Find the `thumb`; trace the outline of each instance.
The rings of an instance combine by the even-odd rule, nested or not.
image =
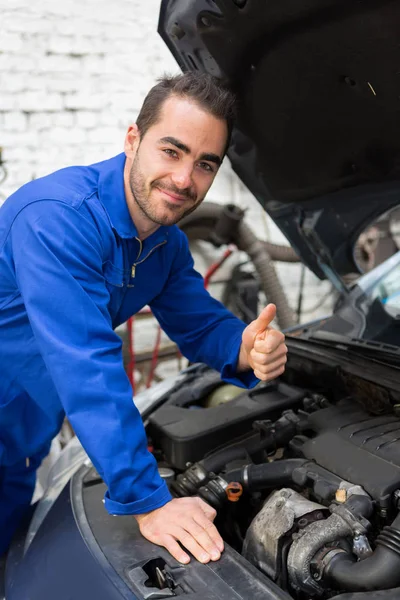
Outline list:
[[[273,304],[268,304],[262,311],[256,320],[253,321],[249,326],[255,334],[261,333],[265,331],[274,319],[276,316],[276,306]]]
[[[247,326],[243,333],[242,338],[244,344],[247,350],[251,349],[254,345],[254,341],[257,335],[265,331],[276,316],[276,306],[273,304],[268,304],[262,311],[258,317]]]

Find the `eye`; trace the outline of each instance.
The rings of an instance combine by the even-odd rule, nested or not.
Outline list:
[[[173,158],[177,158],[178,156],[177,152],[174,150],[170,148],[165,148],[167,149],[163,149],[163,152],[169,156]]]
[[[204,162],[200,162],[199,164],[198,162],[199,167],[207,172],[212,173],[214,172],[214,170],[212,166],[208,163]]]

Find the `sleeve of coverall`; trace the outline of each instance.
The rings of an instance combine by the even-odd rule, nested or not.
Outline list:
[[[93,223],[74,208],[62,202],[41,200],[24,208],[15,220],[11,231],[16,278],[38,346],[67,415],[77,435],[99,473],[108,487],[105,500],[106,509],[112,514],[140,514],[164,505],[171,497],[167,487],[159,475],[154,457],[148,452],[146,436],[140,415],[133,403],[130,385],[123,368],[120,337],[113,332],[107,308],[108,293],[102,274],[102,250],[100,237]]]
[[[183,355],[193,362],[204,362],[220,372],[223,379],[228,382],[241,387],[254,387],[259,381],[251,371],[238,373],[236,369],[243,331],[246,325],[216,300],[205,290],[203,277],[195,271],[186,236],[180,231],[180,247],[175,259],[170,276],[164,288],[150,306],[161,326],[171,339],[177,343]]]

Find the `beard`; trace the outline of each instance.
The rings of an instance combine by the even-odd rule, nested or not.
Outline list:
[[[184,217],[188,215],[196,209],[198,205],[202,202],[203,198],[198,199],[194,191],[189,188],[182,189],[178,188],[171,183],[166,184],[165,180],[161,179],[157,179],[152,182],[148,190],[146,190],[145,176],[141,170],[138,153],[137,153],[133,162],[129,177],[130,188],[135,202],[145,216],[151,221],[156,224],[166,226],[174,225]],[[182,206],[171,203],[166,200],[159,200],[151,199],[151,192],[155,189],[163,190],[179,196],[188,200]]]

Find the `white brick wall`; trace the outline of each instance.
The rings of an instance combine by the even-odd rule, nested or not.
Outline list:
[[[178,72],[176,64],[156,32],[160,0],[74,0],[29,2],[25,0],[0,0],[0,141],[9,176],[0,187],[0,201],[28,180],[68,165],[98,161],[121,151],[126,128],[135,118],[145,94],[163,72]],[[229,165],[227,160],[208,196],[215,201],[233,201],[248,208],[246,218],[259,235],[275,242],[282,242],[282,236],[269,219],[264,218],[256,202],[231,172]],[[298,265],[279,265],[279,272],[293,307],[297,301],[299,270]],[[304,302],[306,308],[315,305],[329,287],[308,273]],[[321,309],[304,316],[305,321],[329,310],[329,302]]]

